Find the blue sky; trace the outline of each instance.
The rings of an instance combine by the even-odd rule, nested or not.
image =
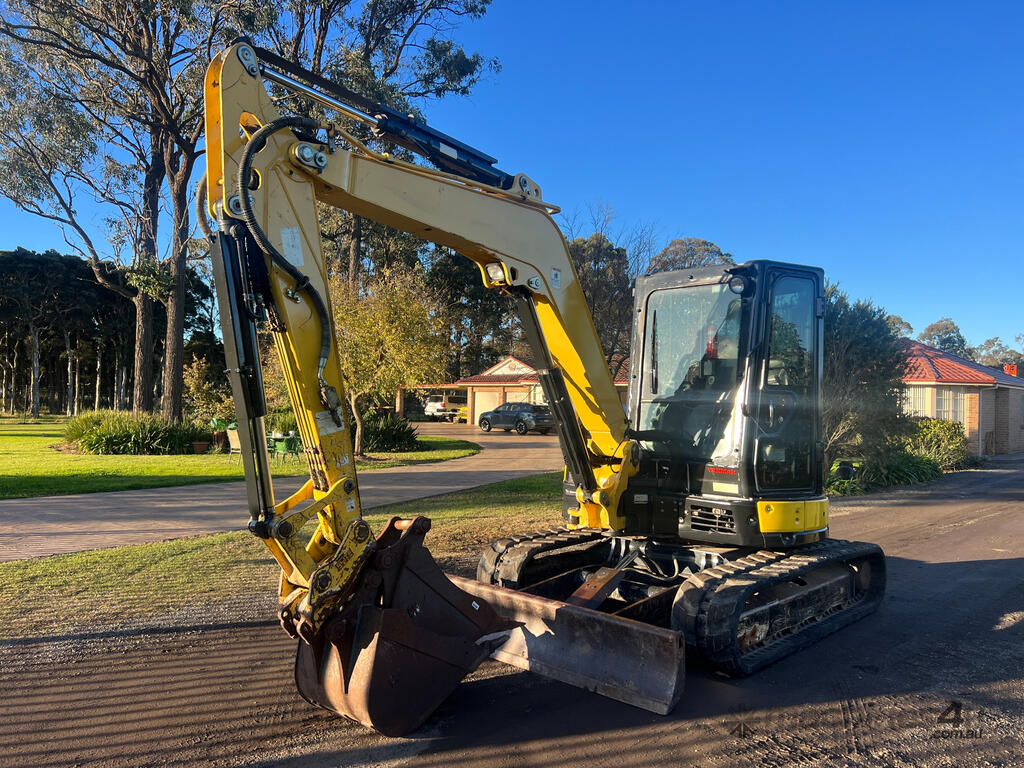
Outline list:
[[[819,265],[854,298],[870,298],[909,321],[917,332],[941,316],[953,316],[973,345],[997,334],[1009,343],[1024,330],[1017,297],[1024,245],[1024,103],[1024,3],[864,2],[696,2],[648,3],[496,1],[487,16],[461,30],[467,47],[501,58],[503,70],[480,84],[471,97],[425,105],[431,124],[499,158],[502,170],[528,173],[542,186],[546,199],[572,212],[600,200],[614,208],[621,226],[653,223],[662,244],[674,237],[694,236],[712,240],[739,259],[770,258]],[[65,248],[58,230],[0,201],[0,247]]]

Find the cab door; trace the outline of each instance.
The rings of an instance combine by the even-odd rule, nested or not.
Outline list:
[[[821,390],[824,301],[822,272],[816,269],[769,270],[761,331],[757,401],[754,411],[754,480],[759,495],[796,496],[819,495],[822,491]]]

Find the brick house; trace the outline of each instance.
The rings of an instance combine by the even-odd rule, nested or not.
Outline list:
[[[454,382],[454,386],[467,388],[469,423],[476,424],[481,414],[491,410],[506,402],[520,402],[545,403],[545,398],[536,373],[535,365],[532,361],[509,355],[490,368],[477,375],[466,377]],[[625,403],[627,394],[629,365],[628,360],[619,366],[620,373],[616,377],[615,382],[621,401]]]
[[[908,355],[908,370],[903,380],[906,386],[904,410],[907,414],[957,421],[963,425],[969,441],[969,449],[973,455],[1003,454],[1024,451],[1024,379],[908,339],[900,341]]]

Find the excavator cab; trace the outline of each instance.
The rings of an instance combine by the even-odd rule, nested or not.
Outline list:
[[[823,274],[821,269],[769,261],[754,261],[741,264],[663,273],[637,279],[628,413],[642,448],[639,470],[626,494],[625,533],[674,536],[724,544],[771,547],[816,541],[826,532],[827,518],[808,514],[791,530],[765,530],[759,519],[759,501],[823,502],[823,449],[820,437],[823,313]]]

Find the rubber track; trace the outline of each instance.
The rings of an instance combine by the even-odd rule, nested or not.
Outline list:
[[[714,669],[733,675],[748,675],[804,647],[873,612],[881,601],[884,590],[884,555],[879,547],[872,544],[829,539],[783,553],[762,551],[700,572],[688,580],[689,589],[681,589],[674,611],[676,622],[684,610],[688,630],[687,639]],[[755,592],[799,577],[817,568],[864,558],[873,560],[873,584],[856,603],[752,651],[741,653],[736,643],[737,626],[748,597]]]
[[[572,530],[564,527],[530,534],[512,536],[494,541],[482,555],[477,572],[477,580],[483,583],[497,585],[513,589],[521,588],[530,585],[520,585],[519,580],[524,569],[538,554],[552,550],[568,547],[599,539],[604,535],[604,531],[597,529],[578,529]]]

